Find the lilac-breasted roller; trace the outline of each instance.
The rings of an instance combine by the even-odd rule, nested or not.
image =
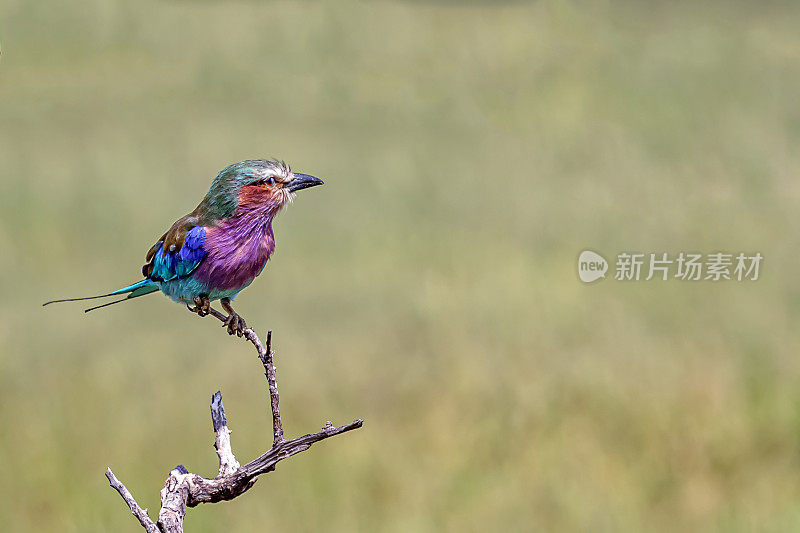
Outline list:
[[[247,160],[230,165],[219,172],[201,203],[190,213],[176,221],[171,227],[148,251],[141,281],[104,295],[51,301],[45,304],[107,297],[128,294],[125,298],[85,310],[92,310],[160,291],[203,317],[208,314],[211,301],[219,299],[228,316],[225,324],[230,334],[242,335],[247,325],[231,306],[231,300],[263,271],[275,248],[272,224],[274,218],[287,203],[291,202],[299,190],[323,184],[322,180],[310,175],[292,172],[286,163],[273,160]]]

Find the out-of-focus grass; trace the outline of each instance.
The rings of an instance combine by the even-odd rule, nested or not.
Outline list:
[[[215,470],[207,401],[221,387],[240,460],[263,451],[270,434],[264,383],[251,350],[159,296],[85,316],[80,306],[40,309],[45,299],[104,291],[135,280],[145,251],[173,220],[194,207],[218,169],[239,159],[276,156],[326,179],[326,186],[303,194],[277,223],[278,252],[264,275],[237,300],[250,325],[274,329],[286,430],[292,436],[363,415],[366,427],[286,463],[236,502],[193,509],[186,520],[189,531],[651,530],[786,530],[800,528],[800,348],[797,276],[800,114],[800,11],[789,4],[584,2],[488,3],[396,2],[60,2],[6,0],[0,8],[0,414],[4,483],[0,484],[0,516],[14,531],[136,530],[137,526],[102,475],[109,464],[145,507],[157,508],[160,483],[177,462],[210,476]],[[575,256],[587,246],[612,256],[620,251],[760,251],[765,257],[761,280],[753,283],[605,282],[583,287],[574,275]]]

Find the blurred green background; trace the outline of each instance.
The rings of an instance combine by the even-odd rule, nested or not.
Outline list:
[[[136,280],[147,248],[170,224],[197,204],[218,169],[244,158],[277,157],[327,182],[304,194],[276,221],[277,251],[264,275],[239,297],[237,309],[260,331],[273,328],[285,429],[291,437],[363,416],[365,427],[286,462],[236,501],[189,510],[186,531],[485,531],[800,530],[800,290],[796,287],[800,189],[800,8],[788,3],[711,2],[404,2],[2,1],[0,5],[0,454],[5,481],[0,486],[0,517],[14,531],[138,531],[138,525],[102,475],[109,465],[143,505],[154,511],[165,475],[178,462],[208,477],[217,471],[208,406],[212,392],[222,389],[237,456],[243,463],[265,450],[271,436],[265,381],[251,347],[158,295],[84,316],[81,304],[40,308],[47,299],[103,292]],[[613,258],[619,252],[761,252],[765,258],[758,282],[579,282],[576,255],[587,247]]]

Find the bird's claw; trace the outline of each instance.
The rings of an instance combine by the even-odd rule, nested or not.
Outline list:
[[[239,315],[234,312],[229,314],[222,327],[226,327],[229,335],[234,335],[235,333],[238,337],[242,337],[247,326],[243,318]]]
[[[220,301],[223,308],[228,314],[228,316],[224,322],[222,327],[226,327],[229,335],[235,334],[239,337],[243,337],[245,329],[247,329],[247,326],[244,320],[240,315],[236,313],[230,303],[230,299],[226,298],[222,298]]]
[[[210,312],[210,299],[206,296],[200,296],[193,299],[195,306],[194,308],[187,304],[187,308],[192,312],[198,314],[198,316],[203,317],[207,316]]]

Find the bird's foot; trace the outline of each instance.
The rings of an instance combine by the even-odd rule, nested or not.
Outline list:
[[[223,322],[223,327],[226,327],[229,335],[234,335],[235,333],[238,337],[242,337],[247,327],[245,320],[237,313],[234,310],[230,304],[230,300],[226,298],[221,300],[222,307],[228,312],[228,318]]]
[[[193,299],[195,306],[194,308],[187,304],[187,308],[192,312],[198,314],[198,316],[203,317],[207,316],[210,312],[210,300],[207,295],[202,295]]]
[[[247,326],[243,318],[239,315],[235,313],[231,313],[228,317],[224,323],[223,322],[223,327],[227,327],[228,334],[231,335],[235,334],[239,337],[242,337]]]

